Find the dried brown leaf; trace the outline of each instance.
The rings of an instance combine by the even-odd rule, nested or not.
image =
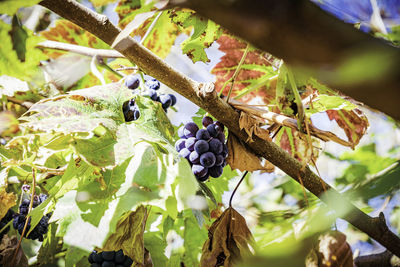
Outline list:
[[[252,117],[248,114],[244,112],[240,112],[239,126],[241,130],[244,129],[248,135],[246,142],[253,142],[253,134],[265,140],[270,141],[271,141],[271,139],[269,135],[269,131],[260,127],[261,124],[263,124],[263,120],[256,118]]]
[[[16,203],[17,196],[13,193],[7,193],[3,187],[1,190],[0,188],[0,219],[4,217],[9,209],[15,205]]]
[[[308,255],[316,253],[318,257],[318,267],[353,267],[354,265],[352,254],[350,246],[346,241],[346,236],[342,233],[338,231],[330,231],[319,236],[317,247]],[[307,262],[307,267],[314,267],[316,262],[315,256],[313,259],[309,258]]]
[[[123,216],[119,221],[117,225],[116,232],[111,235],[107,240],[105,245],[103,248],[104,251],[113,251],[117,250],[122,249],[125,255],[129,256],[134,262],[133,266],[144,266],[145,257],[144,238],[143,236],[145,228],[147,214],[145,207],[139,206],[135,212],[131,212]]]
[[[2,239],[0,246],[0,259],[1,257],[0,265],[6,267],[16,267],[14,266],[23,267],[28,267],[28,260],[23,251],[22,247],[19,248],[16,256],[14,260],[13,262],[13,260],[15,252],[18,246],[18,237],[14,236],[10,238],[7,234]]]
[[[236,211],[232,208],[228,208],[211,226],[208,233],[209,239],[204,243],[202,251],[203,251],[200,263],[200,267],[225,266],[225,267],[232,266],[236,262],[246,256],[250,256],[251,252],[249,247],[253,242],[253,238],[251,233],[247,226],[245,219]]]
[[[229,132],[228,140],[227,144],[229,153],[228,155],[227,162],[231,167],[233,169],[239,169],[241,172],[246,170],[251,172],[253,171],[260,170],[266,172],[271,172],[274,170],[274,166],[270,162],[261,159],[248,148],[233,134]]]

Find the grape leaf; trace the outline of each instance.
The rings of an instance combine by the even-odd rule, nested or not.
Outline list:
[[[13,192],[7,193],[4,187],[1,187],[0,192],[0,219],[4,217],[9,209],[15,205],[16,203],[17,197]]]
[[[310,108],[306,109],[306,114],[309,115],[320,112],[324,112],[328,110],[343,110],[350,111],[357,108],[357,106],[349,101],[344,99],[343,98],[339,96],[325,95],[319,94],[318,99],[312,102],[312,106]]]
[[[203,244],[207,238],[206,232],[204,228],[199,228],[197,221],[193,215],[193,212],[190,210],[185,210],[184,213],[184,244],[185,252],[183,260],[186,266],[198,266],[198,258],[201,251],[201,244]]]
[[[0,7],[1,13],[3,13],[9,15],[13,15],[17,12],[19,8],[32,6],[40,2],[42,0],[17,0],[19,1],[11,0],[3,0],[1,1],[0,2]]]
[[[28,37],[28,35],[24,28],[23,28],[19,19],[15,14],[12,19],[12,27],[10,33],[11,38],[13,45],[13,49],[16,51],[18,59],[22,62],[26,61],[25,60],[26,46],[26,40]]]
[[[120,249],[122,249],[125,255],[129,256],[134,262],[135,265],[144,265],[144,233],[146,221],[147,211],[143,206],[139,206],[136,211],[127,213],[122,216],[118,223],[116,228],[116,232],[110,235],[107,240],[103,248],[106,251],[117,251]]]
[[[19,131],[18,122],[13,113],[12,113],[8,111],[3,111],[5,112],[0,112],[0,136],[3,136],[12,135],[18,132]]]
[[[181,45],[182,52],[187,55],[194,63],[198,61],[208,62],[210,61],[204,49],[210,47],[220,36],[222,31],[219,25],[198,15],[194,11],[188,10],[170,10],[170,16],[173,22],[181,27],[182,31],[189,28],[193,28],[193,32],[191,36],[184,41]]]
[[[45,236],[44,234],[44,239],[37,256],[38,260],[41,264],[52,263],[54,262],[55,256],[56,254],[60,252],[62,247],[60,243],[61,239],[60,237],[56,237],[56,232],[57,228],[56,224],[53,223],[48,225],[48,232]]]
[[[114,2],[114,0],[90,0],[90,1],[93,5],[95,7],[100,7]]]
[[[239,99],[246,103],[257,97],[265,104],[270,104],[275,98],[275,90],[269,86],[269,80],[277,74],[277,72],[271,65],[270,61],[267,60],[264,55],[265,53],[252,47],[251,46],[235,81],[231,96],[244,96]],[[219,92],[223,87],[224,83],[231,78],[236,70],[241,59],[246,49],[247,44],[246,43],[227,33],[223,33],[216,42],[220,45],[219,50],[225,53],[225,55],[221,57],[221,61],[213,68],[212,73],[216,75],[215,87]],[[227,95],[227,94],[231,87],[230,81],[224,89],[223,94]]]
[[[243,257],[250,255],[249,245],[254,241],[251,233],[247,226],[244,218],[236,211],[232,208],[228,208],[224,212],[212,225],[209,230],[208,239],[203,246],[203,253],[200,262],[200,266],[230,266]]]
[[[31,78],[37,74],[40,69],[38,67],[41,60],[46,60],[47,56],[39,49],[35,47],[42,39],[42,38],[33,35],[32,32],[28,31],[28,37],[26,40],[26,48],[25,61],[21,62],[18,57],[17,53],[14,49],[12,39],[9,33],[10,33],[12,26],[0,20],[0,38],[2,41],[2,47],[0,51],[0,75],[7,75],[22,79],[27,79]]]
[[[166,266],[168,260],[164,253],[166,245],[167,245],[164,239],[156,232],[145,232],[144,237],[144,244],[146,249],[149,250],[154,266]]]

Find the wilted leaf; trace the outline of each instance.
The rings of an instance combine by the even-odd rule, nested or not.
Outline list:
[[[244,145],[233,133],[229,133],[228,140],[227,144],[229,153],[228,155],[227,162],[232,169],[238,169],[242,171],[246,170],[249,171],[254,171],[259,170],[267,172],[271,172],[274,170],[274,166],[270,162],[266,161],[263,165],[262,162],[263,160],[261,159]]]
[[[251,46],[236,79],[232,93],[232,97],[243,94],[241,101],[247,103],[255,98],[259,98],[258,102],[268,104],[275,100],[275,91],[274,84],[269,85],[269,79],[278,74],[272,67],[270,62],[264,56],[265,52],[258,50]],[[233,36],[226,33],[223,33],[216,42],[220,45],[219,50],[225,53],[225,55],[221,57],[221,61],[213,68],[212,73],[216,75],[215,87],[218,91],[222,89],[224,83],[232,77],[245,51],[247,44]],[[228,83],[223,92],[226,95],[230,89],[232,83]]]
[[[15,205],[16,203],[17,196],[13,193],[7,193],[3,187],[1,190],[0,188],[0,219],[4,217],[9,209]]]
[[[0,112],[0,136],[4,136],[14,134],[19,131],[18,122],[16,118],[15,118],[14,114],[8,111],[3,111],[5,112]]]
[[[0,246],[0,256],[1,260],[0,263],[5,267],[16,267],[14,266],[23,267],[28,267],[28,260],[23,251],[22,247],[19,247],[18,252],[14,260],[14,257],[16,250],[18,246],[18,240],[17,236],[9,237],[6,235],[2,238]]]
[[[207,55],[204,49],[210,47],[214,42],[220,36],[221,32],[219,25],[210,20],[207,19],[200,16],[193,11],[189,10],[172,10],[170,12],[170,16],[173,22],[178,25],[184,30],[193,27],[193,31],[192,35],[188,38],[181,44],[182,52],[187,55],[194,63],[198,61],[209,62]]]
[[[224,212],[211,226],[209,230],[209,239],[203,244],[203,253],[200,262],[200,266],[204,267],[223,266],[233,266],[234,263],[247,256],[251,255],[250,247],[254,241],[251,233],[247,226],[245,219],[236,211],[232,208],[228,208]]]
[[[134,262],[134,266],[142,266],[144,263],[144,258],[145,252],[144,245],[144,241],[143,237],[144,233],[147,215],[147,211],[143,206],[139,206],[135,212],[130,212],[122,216],[118,223],[116,228],[116,232],[111,235],[107,240],[103,250],[108,251],[116,251],[122,249],[125,255],[129,256]]]
[[[364,134],[365,134],[369,124],[367,117],[363,113],[360,109],[355,109],[350,111],[344,110],[327,110],[327,114],[330,120],[335,120],[340,127],[344,130],[348,139],[353,145],[355,147],[359,142]]]
[[[246,113],[244,112],[240,112],[239,126],[241,130],[244,129],[248,135],[248,140],[247,138],[246,142],[252,142],[253,140],[252,138],[253,134],[254,134],[260,138],[265,140],[267,141],[271,141],[268,130],[264,129],[260,127],[263,123],[264,122],[260,119],[259,119],[252,117]]]
[[[353,267],[354,265],[352,256],[352,252],[350,246],[346,241],[346,236],[342,233],[338,231],[333,231],[325,233],[319,236],[318,240],[317,247],[310,252],[313,257],[308,257],[307,267],[312,267],[316,266],[321,267]],[[317,263],[314,261],[317,260]],[[317,255],[317,257],[314,256]]]

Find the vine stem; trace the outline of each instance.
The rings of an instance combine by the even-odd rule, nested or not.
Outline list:
[[[36,169],[34,168],[32,168],[32,177],[33,175],[32,182],[32,192],[29,206],[28,210],[28,214],[31,212],[33,206],[33,202],[35,194],[36,180]],[[25,234],[30,217],[30,216],[31,215],[27,215],[23,230],[20,238],[16,249],[13,257],[12,262],[14,262],[17,255],[22,242],[22,240]]]
[[[245,171],[240,180],[236,186],[234,190],[231,195],[229,202],[229,207],[232,208],[232,203],[233,197],[235,194],[238,188],[244,179],[248,172],[249,171]]]

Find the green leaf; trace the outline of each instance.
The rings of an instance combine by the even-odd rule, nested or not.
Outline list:
[[[202,245],[206,241],[207,237],[207,232],[204,227],[200,228],[191,210],[185,210],[184,213],[184,246],[185,250],[184,259],[183,259],[186,266],[197,266],[199,262],[198,258],[201,253]]]
[[[312,107],[309,108],[311,109],[306,109],[306,114],[309,115],[320,112],[323,112],[327,110],[337,109],[341,109],[349,111],[354,109],[358,107],[357,106],[347,100],[344,99],[339,96],[319,95],[317,100],[312,102]]]
[[[56,237],[56,232],[57,228],[56,224],[52,223],[48,225],[48,231],[46,235],[44,235],[44,239],[42,244],[39,250],[37,258],[38,260],[41,264],[52,263],[54,262],[56,254],[61,251],[61,247],[60,243],[61,239],[60,237]]]
[[[198,61],[209,62],[207,55],[204,49],[209,47],[218,39],[222,32],[220,26],[212,21],[199,16],[195,12],[186,10],[184,11],[178,11],[174,10],[169,12],[173,22],[185,29],[193,26],[193,34],[188,38],[181,44],[182,52],[187,55],[194,63]]]
[[[13,15],[17,12],[19,8],[32,6],[40,2],[41,0],[4,0],[0,1],[0,7],[1,13],[3,13],[9,15]]]
[[[146,232],[144,235],[144,245],[147,250],[149,250],[154,267],[155,266],[166,266],[168,260],[164,253],[166,246],[167,245],[165,240],[160,236],[159,232]]]
[[[13,45],[13,49],[16,51],[18,58],[21,62],[25,62],[26,44],[26,40],[28,37],[28,35],[24,28],[23,28],[19,19],[15,14],[12,19],[12,27],[10,32],[11,38]]]

